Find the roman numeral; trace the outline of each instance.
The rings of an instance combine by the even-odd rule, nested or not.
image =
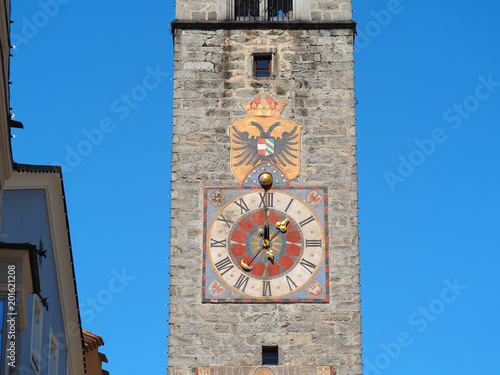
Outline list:
[[[226,246],[226,239],[219,241],[215,239],[210,239],[210,247],[221,247],[225,248]]]
[[[296,288],[297,288],[297,286],[291,278],[290,278],[287,274],[286,279],[288,283],[288,287],[289,285],[290,291],[291,291]],[[292,286],[293,284],[293,288]]]
[[[273,207],[274,197],[274,193],[267,192],[267,207]],[[263,193],[259,193],[261,200],[260,205],[259,203],[259,208],[263,206],[265,202],[264,201],[265,194]]]
[[[318,266],[305,259],[304,259],[300,261],[300,264],[307,270],[312,274],[314,270],[314,269]]]
[[[322,247],[322,240],[312,240],[306,239],[306,247]]]
[[[244,292],[249,280],[249,277],[242,274],[241,274],[234,286],[236,288]]]
[[[293,198],[292,198],[287,206],[285,210],[285,212],[288,212],[288,210],[292,204],[294,200]]]
[[[225,217],[221,214],[217,219],[217,221],[221,221],[225,222],[228,227],[231,228],[231,225],[233,222],[224,218]]]
[[[233,202],[239,207],[240,207],[241,213],[242,214],[243,214],[249,211],[249,209],[246,203],[243,199],[244,198],[240,198],[238,203],[238,201]]]
[[[271,286],[270,281],[262,281],[263,283],[263,296],[272,296],[271,291]]]
[[[222,276],[234,267],[229,257],[227,257],[216,263],[214,264],[221,275]]]
[[[305,219],[298,224],[302,227],[315,220],[313,216],[311,214],[311,216],[306,219]]]

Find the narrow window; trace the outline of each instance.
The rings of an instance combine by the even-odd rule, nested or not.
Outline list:
[[[260,55],[254,55],[254,76],[257,77],[271,77],[272,75],[272,55],[270,54],[264,54]]]
[[[263,346],[262,349],[262,365],[278,365],[278,347],[276,346]]]
[[[34,296],[33,314],[32,323],[31,349],[31,362],[34,368],[36,373],[38,374],[40,370],[41,360],[42,334],[42,323],[43,313],[42,306],[39,300],[38,296]]]
[[[51,375],[57,375],[58,373],[58,343],[56,338],[52,330],[51,329],[50,340],[49,355],[48,360],[49,364],[48,365],[48,374]]]

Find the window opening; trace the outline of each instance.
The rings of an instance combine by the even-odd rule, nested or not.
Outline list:
[[[272,55],[270,54],[267,54],[263,55],[254,55],[254,76],[257,77],[271,77],[272,75]]]
[[[278,346],[263,346],[262,349],[262,365],[278,365]]]

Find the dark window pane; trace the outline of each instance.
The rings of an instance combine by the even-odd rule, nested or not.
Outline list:
[[[269,69],[269,60],[258,60],[256,61],[257,67],[257,69]]]
[[[257,77],[270,77],[271,75],[271,67],[272,59],[271,55],[260,56],[258,55],[254,57],[254,76]]]
[[[270,55],[254,55],[254,76],[259,77],[271,77],[272,56]]]
[[[262,350],[262,364],[265,365],[278,365],[278,347],[263,347]]]

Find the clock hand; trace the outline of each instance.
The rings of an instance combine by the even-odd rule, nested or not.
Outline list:
[[[269,232],[268,209],[268,192],[272,187],[273,179],[270,173],[265,172],[260,174],[258,179],[261,186],[264,190],[263,202],[264,206],[264,211],[265,221],[262,235],[263,237],[263,244],[268,247],[270,245]]]
[[[260,248],[260,249],[254,256],[248,264],[246,264],[243,260],[239,263],[241,263],[241,267],[245,270],[249,271],[253,269],[253,265],[252,267],[251,264],[255,259],[264,249],[265,248],[263,244]]]
[[[268,216],[268,203],[267,205],[268,199],[268,191],[264,189],[264,210],[265,220],[264,227],[264,231],[263,235],[264,243],[267,247],[270,245],[270,241],[269,237],[270,233],[269,223]]]
[[[268,206],[267,208],[268,195],[267,190],[264,190],[263,203],[264,201],[264,213],[265,219],[264,226],[259,231],[259,235],[263,238],[263,242],[262,242],[265,247],[269,247],[270,245],[270,240],[269,236],[270,234],[270,230],[268,216]]]
[[[277,222],[276,225],[276,229],[278,229],[269,240],[269,245],[273,239],[280,233],[286,233],[289,221],[288,217],[281,222]],[[267,252],[268,257],[272,260],[274,259],[274,253],[273,249],[268,249]]]
[[[286,233],[287,231],[287,226],[289,222],[289,219],[287,218],[281,222],[277,222],[276,224],[276,228],[283,233]]]
[[[264,245],[260,246],[260,249],[254,256],[248,264],[246,264],[243,260],[240,262],[243,269],[249,271],[253,269],[251,265],[257,256],[265,249],[269,249],[270,243],[276,236],[280,233],[286,233],[289,221],[288,217],[281,222],[277,222],[276,225],[276,229],[278,229],[268,241],[269,242],[267,245],[263,240],[263,244]],[[273,261],[274,257],[273,251],[272,249],[267,251],[267,254]]]

